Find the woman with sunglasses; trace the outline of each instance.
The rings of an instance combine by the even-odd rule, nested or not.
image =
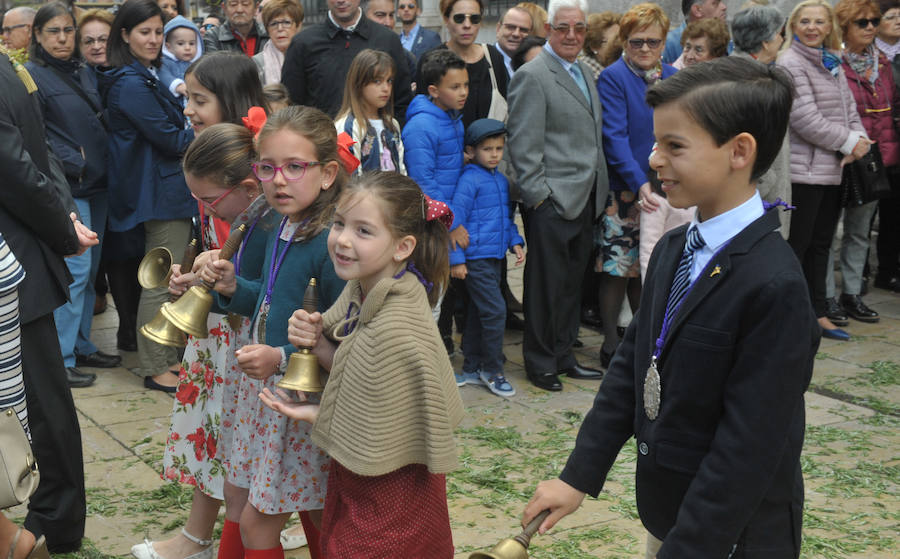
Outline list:
[[[826,277],[831,261],[831,245],[840,213],[840,196],[843,166],[865,155],[873,142],[869,139],[854,105],[854,98],[846,77],[841,56],[841,32],[830,4],[825,0],[805,0],[795,7],[788,20],[789,33],[777,64],[787,70],[795,83],[795,96],[790,117],[792,203],[797,208],[792,212],[789,241],[803,267],[815,312],[825,338],[848,341],[851,335],[837,327],[834,319],[846,325],[846,317],[837,304],[826,300]]]
[[[640,3],[625,12],[620,20],[618,38],[624,48],[623,56],[600,73],[597,87],[603,110],[603,147],[609,171],[610,194],[602,217],[596,271],[602,273],[599,288],[601,318],[605,336],[600,355],[601,365],[606,368],[619,342],[618,319],[626,293],[633,313],[636,309],[640,298],[639,230],[641,210],[654,211],[659,205],[659,198],[650,190],[648,158],[653,144],[653,113],[644,100],[648,88],[659,80],[667,78],[677,70],[660,61],[670,21],[661,7],[652,3]]]
[[[876,142],[870,149],[878,149],[891,179],[897,181],[900,161],[900,137],[894,124],[893,111],[899,100],[889,61],[875,46],[874,42],[881,17],[879,6],[872,0],[842,0],[833,8],[844,39],[842,66],[860,118],[867,136]],[[843,319],[845,325],[848,317],[871,324],[879,320],[879,314],[867,307],[860,297],[864,281],[864,267],[868,253],[871,224],[878,202],[872,201],[861,206],[845,208],[843,214],[843,234],[841,242],[840,263],[842,274],[842,293],[835,303],[834,267],[829,263],[826,269],[826,297],[830,306],[839,308],[838,315],[831,317],[832,321]]]
[[[438,48],[448,48],[459,56],[466,62],[469,79],[469,94],[462,112],[462,122],[466,128],[475,120],[488,117],[493,100],[494,82],[499,93],[505,100],[508,80],[503,58],[493,45],[475,43],[482,22],[483,0],[442,0],[439,5],[445,26],[449,34],[449,40]],[[421,73],[421,61],[424,56],[420,59],[417,75]],[[424,79],[418,78],[416,83],[424,83]],[[506,115],[499,115],[502,120]],[[491,116],[497,118],[497,114]]]

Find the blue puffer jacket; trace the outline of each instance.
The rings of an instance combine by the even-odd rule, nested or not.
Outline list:
[[[109,195],[109,226],[112,231],[127,231],[146,221],[189,218],[197,213],[197,204],[190,195],[181,167],[181,157],[194,137],[193,129],[186,129],[181,106],[152,73],[138,61],[101,73],[99,77],[101,94],[106,104],[110,124],[108,169]]]
[[[196,25],[185,17],[179,15],[169,21],[164,27],[164,35],[167,41],[170,33],[178,28],[187,28],[195,33],[197,49],[195,56],[189,61],[184,61],[176,58],[165,42],[162,49],[162,63],[159,73],[159,78],[163,85],[174,95],[182,99],[173,89],[184,82],[185,72],[190,65],[201,57],[203,53],[203,39]]]
[[[424,95],[417,95],[410,104],[406,116],[406,123],[401,136],[405,151],[404,159],[409,177],[415,180],[426,194],[433,199],[445,202],[457,214],[452,204],[453,195],[463,167],[463,148],[464,128],[458,111],[447,112],[437,107]],[[457,225],[454,219],[453,229]]]
[[[80,86],[83,93],[93,103],[92,107],[40,59],[28,62],[26,66],[38,87],[37,94],[43,112],[47,138],[53,152],[63,163],[67,180],[74,198],[87,198],[107,191],[107,165],[108,143],[107,133],[95,110],[102,107],[94,73],[88,66],[82,66],[69,76],[74,84]]]
[[[453,207],[455,211],[454,225],[462,225],[469,233],[469,244],[467,249],[450,251],[450,265],[462,264],[469,260],[492,258],[504,258],[506,251],[517,245],[525,245],[524,240],[519,234],[511,215],[508,181],[502,173],[488,170],[478,164],[467,164],[464,169],[453,197]]]

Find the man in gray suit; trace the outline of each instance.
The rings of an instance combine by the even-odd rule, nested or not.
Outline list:
[[[592,224],[595,211],[601,211],[609,191],[601,133],[601,107],[596,88],[589,80],[590,70],[575,60],[584,44],[587,8],[585,0],[551,0],[548,7],[548,42],[538,56],[515,73],[509,87],[509,151],[526,209],[524,217],[529,256],[525,270],[524,298],[525,328],[523,355],[529,380],[542,389],[557,391],[563,389],[557,375],[564,374],[573,378],[601,378],[602,372],[578,365],[572,350],[579,327],[581,283],[592,247]]]

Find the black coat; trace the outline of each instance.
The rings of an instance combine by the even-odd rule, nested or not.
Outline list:
[[[327,113],[334,118],[341,105],[346,78],[353,58],[361,51],[367,48],[384,51],[393,58],[397,71],[393,82],[394,116],[402,125],[412,96],[409,63],[399,38],[396,34],[362,16],[353,32],[346,32],[327,19],[324,23],[306,27],[293,38],[286,52],[282,73],[282,82],[287,88],[294,104],[313,106]]]
[[[792,250],[776,230],[780,223],[775,210],[771,210],[736,235],[699,276],[674,320],[660,359],[661,401],[658,418],[651,422],[644,412],[643,383],[661,326],[669,291],[685,242],[686,225],[669,232],[658,243],[650,261],[638,315],[630,325],[578,435],[576,445],[560,478],[571,486],[596,497],[622,445],[634,434],[638,445],[636,487],[638,512],[646,529],[664,542],[657,558],[722,558],[785,559],[799,556],[803,497],[803,485],[799,460],[805,429],[804,393],[810,380],[821,333],[811,306],[804,276]]]
[[[56,183],[64,179],[51,166],[37,94],[29,94],[5,55],[0,54],[0,232],[26,271],[26,278],[19,288],[21,321],[23,325],[48,314],[66,301],[71,277],[62,256],[75,253],[79,247],[78,239],[69,216],[69,209],[61,194],[62,190],[68,191],[68,185]]]

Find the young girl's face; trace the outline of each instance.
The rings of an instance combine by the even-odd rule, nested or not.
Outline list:
[[[329,188],[335,179],[337,172],[337,163],[332,161],[324,164],[318,161],[315,146],[307,138],[288,129],[282,129],[266,136],[259,146],[260,159],[257,165],[257,177],[264,174],[263,170],[274,168],[274,177],[269,180],[261,180],[267,201],[278,212],[289,217],[291,221],[298,221],[304,211],[316,200],[320,192]],[[291,176],[300,176],[294,180],[286,180],[285,171]]]
[[[379,110],[385,107],[390,100],[393,86],[393,78],[390,74],[377,77],[375,80],[367,84],[363,87],[362,94],[363,101],[367,109],[373,114],[365,115],[369,118],[377,118]]]
[[[217,217],[227,222],[231,223],[243,212],[256,196],[256,179],[251,175],[235,187],[224,186],[209,177],[200,177],[190,173],[185,173],[185,179],[193,197],[198,200],[203,208],[204,215]]]
[[[329,252],[337,275],[344,280],[358,279],[365,294],[382,279],[395,275],[409,256],[416,244],[412,237],[396,239],[386,223],[383,210],[375,198],[371,194],[365,193],[343,199],[335,211],[334,218],[327,242]]]
[[[204,129],[215,124],[221,123],[223,119],[221,107],[217,96],[212,92],[201,85],[195,78],[193,73],[185,74],[185,83],[187,91],[187,103],[183,113],[189,119],[196,135]]]

